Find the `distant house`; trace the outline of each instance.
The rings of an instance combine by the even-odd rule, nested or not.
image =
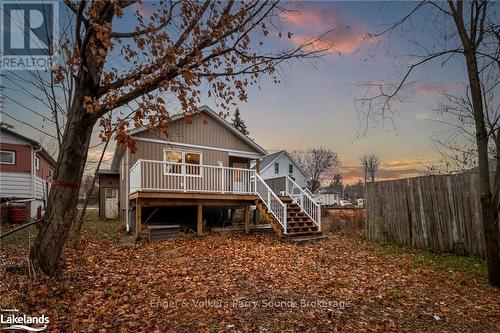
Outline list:
[[[3,201],[11,199],[19,201],[25,201],[32,218],[36,217],[39,207],[43,210],[45,206],[45,202],[53,179],[56,162],[52,156],[42,147],[40,143],[18,133],[11,129],[5,128],[1,128],[0,141],[0,196]]]
[[[267,155],[260,159],[260,169],[259,174],[270,186],[276,190],[281,186],[277,184],[284,184],[284,177],[288,177],[294,181],[300,188],[305,189],[308,184],[308,178],[305,172],[290,154],[286,150],[282,150]],[[284,188],[279,188],[279,190],[284,190]]]
[[[340,205],[340,194],[337,190],[332,187],[328,186],[329,187],[324,187],[319,189],[315,195],[314,198],[319,204],[327,206],[328,205]]]
[[[245,232],[249,232],[253,216],[259,215],[281,237],[293,238],[316,237],[321,234],[321,223],[320,208],[300,186],[289,183],[288,192],[275,192],[251,165],[267,156],[267,151],[251,139],[240,132],[216,112],[203,105],[188,121],[184,115],[174,116],[164,131],[154,131],[143,128],[132,130],[131,135],[136,142],[135,154],[117,147],[110,170],[101,170],[98,175],[101,194],[100,211],[102,217],[114,217],[118,215],[124,220],[127,230],[134,231],[136,240],[145,239],[144,234],[148,234],[150,239],[160,233],[170,233],[172,229],[194,231],[199,235],[213,229],[229,227],[234,229],[243,224]],[[285,157],[279,161],[285,169],[283,175],[290,175],[305,187],[305,177],[294,161]],[[252,223],[257,224],[257,218]]]

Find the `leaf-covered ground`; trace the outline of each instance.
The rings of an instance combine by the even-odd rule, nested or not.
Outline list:
[[[55,278],[30,282],[26,275],[7,269],[2,259],[0,291],[2,308],[15,307],[32,314],[44,314],[50,317],[49,332],[224,332],[228,331],[269,332],[391,331],[404,332],[500,332],[500,290],[486,286],[483,263],[476,260],[407,250],[397,247],[371,244],[354,237],[331,234],[327,240],[315,244],[298,245],[279,242],[269,235],[233,236],[210,236],[136,245],[123,243],[111,224],[109,233],[88,229],[86,239],[78,250],[66,249],[61,273]],[[2,258],[7,255],[2,247]]]

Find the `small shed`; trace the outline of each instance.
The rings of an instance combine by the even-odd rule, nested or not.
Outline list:
[[[340,205],[340,193],[335,189],[331,187],[324,187],[319,189],[317,193],[314,195],[314,199],[319,203],[326,206],[333,205]]]
[[[118,171],[112,170],[99,170],[98,174],[99,194],[99,217],[102,219],[114,219],[119,217],[119,196],[120,176]]]

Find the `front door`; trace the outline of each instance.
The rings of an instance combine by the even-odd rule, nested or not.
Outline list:
[[[246,172],[242,170],[232,170],[232,172],[233,192],[247,192],[249,189],[246,188],[246,184],[245,180],[246,176]],[[233,168],[239,168],[244,169],[248,168],[246,163],[240,163],[236,162],[231,164]]]
[[[246,192],[250,191],[250,183],[249,174],[247,171],[239,170],[230,170],[231,188],[231,192]],[[247,158],[231,156],[229,158],[229,166],[233,168],[244,169],[248,169],[250,160]]]
[[[105,191],[105,217],[109,219],[114,219],[118,217],[118,189],[112,188],[106,188]]]

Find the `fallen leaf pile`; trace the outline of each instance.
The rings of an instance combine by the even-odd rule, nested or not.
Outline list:
[[[500,291],[478,280],[453,278],[447,272],[416,264],[411,257],[403,255],[395,257],[380,256],[374,245],[335,233],[322,242],[303,245],[283,243],[268,235],[234,236],[211,236],[133,245],[110,239],[86,239],[79,250],[66,248],[59,276],[30,282],[26,275],[1,268],[1,308],[16,307],[31,314],[46,314],[50,319],[48,331],[77,332],[282,332],[332,332],[336,331],[357,332],[419,332],[498,332],[500,328]]]

